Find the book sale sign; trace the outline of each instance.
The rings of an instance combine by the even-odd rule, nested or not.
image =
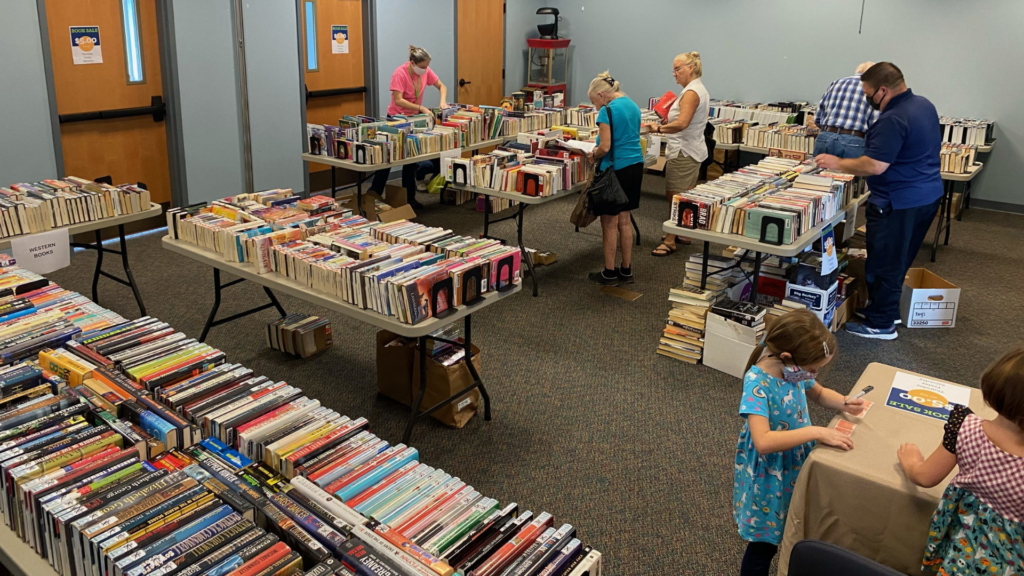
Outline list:
[[[892,384],[886,403],[888,407],[930,418],[947,421],[953,404],[969,406],[970,396],[970,388],[935,380],[922,376],[897,371]]]
[[[71,47],[72,51],[74,65],[93,64],[101,64],[103,61],[100,40],[100,31],[98,26],[70,26]]]
[[[345,54],[349,53],[349,43],[348,45],[349,36],[348,25],[331,25],[332,51],[333,54]]]

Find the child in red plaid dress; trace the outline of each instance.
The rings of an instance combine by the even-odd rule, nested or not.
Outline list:
[[[997,412],[998,417],[990,421],[976,416],[967,407],[955,406],[946,425],[942,443],[926,461],[916,445],[904,444],[897,455],[910,481],[925,488],[937,485],[958,465],[960,470],[947,487],[933,516],[923,563],[924,569],[946,576],[961,575],[979,575],[1000,576],[1024,575],[1024,425],[1024,347],[1007,354],[990,367],[982,377],[981,388],[985,402]]]

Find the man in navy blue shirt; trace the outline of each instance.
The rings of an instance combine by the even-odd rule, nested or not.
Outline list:
[[[870,195],[866,205],[867,247],[866,278],[869,300],[868,306],[857,313],[864,322],[847,322],[846,331],[861,337],[890,340],[897,338],[895,325],[899,320],[899,305],[904,277],[912,263],[936,214],[943,192],[940,170],[941,135],[937,111],[930,101],[913,93],[906,85],[901,71],[893,63],[881,62],[866,70],[861,78],[863,92],[870,106],[882,113],[867,131],[864,156],[845,160],[829,154],[817,155],[818,166],[866,177]]]

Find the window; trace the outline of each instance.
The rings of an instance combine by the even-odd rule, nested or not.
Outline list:
[[[122,23],[124,35],[126,70],[129,84],[138,84],[145,82],[143,67],[142,50],[140,41],[137,0],[121,0]]]
[[[316,38],[317,40],[316,25],[316,4],[312,1],[305,1],[305,8],[306,46],[306,53],[307,71],[318,71]]]

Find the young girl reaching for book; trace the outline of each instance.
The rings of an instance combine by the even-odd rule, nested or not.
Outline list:
[[[741,566],[741,576],[767,575],[781,540],[792,493],[799,471],[816,441],[844,450],[853,449],[852,438],[834,429],[811,425],[807,405],[808,397],[823,407],[856,415],[864,410],[864,399],[851,400],[847,405],[845,396],[816,383],[817,371],[831,361],[836,351],[836,338],[811,311],[799,310],[780,317],[767,331],[761,345],[755,349],[748,362],[739,413],[747,419],[738,441],[735,465],[734,496],[734,515],[740,535],[748,544]]]
[[[921,487],[935,487],[958,465],[959,471],[946,489],[932,518],[923,562],[924,570],[948,576],[965,574],[1008,575],[1024,575],[1024,348],[1018,348],[999,359],[981,377],[981,390],[985,403],[996,411],[998,417],[988,421],[975,415],[967,407],[955,405],[946,424],[942,442],[926,461],[916,444],[903,444],[898,451],[899,461],[908,478]]]

